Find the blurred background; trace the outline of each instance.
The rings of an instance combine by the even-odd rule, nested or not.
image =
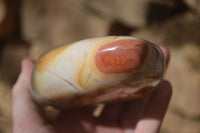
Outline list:
[[[21,60],[25,57],[29,57],[35,60],[44,52],[60,45],[69,43],[83,39],[111,35],[125,35],[138,37],[167,46],[171,52],[171,60],[165,77],[173,84],[173,96],[168,111],[161,129],[161,133],[200,133],[200,45],[200,0],[61,0],[57,1],[53,0],[0,0],[0,133],[12,133],[12,126],[11,105],[12,107],[11,92],[12,86],[16,80],[19,73]]]

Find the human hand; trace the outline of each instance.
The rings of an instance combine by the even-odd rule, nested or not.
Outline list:
[[[92,114],[94,110],[94,106],[72,109],[61,111],[59,115],[53,120],[47,122],[42,108],[37,105],[33,100],[29,92],[31,74],[34,64],[30,59],[25,59],[22,63],[22,68],[21,73],[16,83],[13,88],[13,132],[16,133],[133,133],[155,133],[159,132],[159,129],[166,111],[171,97],[172,91],[170,83],[166,81],[163,81],[158,85],[156,90],[146,97],[140,98],[130,101],[115,103],[107,104],[105,108],[100,116],[96,118]],[[165,48],[161,47],[165,55],[167,62],[169,58],[168,53]]]

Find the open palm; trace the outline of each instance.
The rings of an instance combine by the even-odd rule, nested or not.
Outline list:
[[[139,133],[143,132],[154,133],[158,132],[169,102],[171,95],[171,86],[167,81],[163,81],[158,85],[156,90],[152,94],[147,96],[143,98],[137,99],[130,101],[108,104],[106,106],[101,115],[97,118],[92,115],[93,109],[94,111],[94,106],[87,107],[67,110],[61,112],[55,120],[47,122],[45,118],[41,109],[34,102],[31,97],[29,92],[30,84],[30,80],[31,72],[33,67],[33,63],[29,60],[24,60],[22,64],[23,68],[18,80],[13,88],[13,111],[14,127],[13,129],[15,133],[57,133],[113,133]]]
[[[94,106],[85,107],[60,111],[60,112],[56,118],[50,121],[47,120],[41,107],[38,106],[33,100],[29,92],[31,74],[34,64],[30,59],[25,59],[22,63],[22,70],[20,75],[16,83],[13,88],[13,121],[14,125],[13,130],[14,133],[155,133],[159,132],[159,129],[166,111],[171,97],[172,91],[170,83],[164,80],[158,85],[156,90],[147,96],[129,101],[107,104],[104,109],[102,113],[99,117],[94,117],[92,114],[94,110]],[[164,52],[165,56],[168,61],[168,53]]]

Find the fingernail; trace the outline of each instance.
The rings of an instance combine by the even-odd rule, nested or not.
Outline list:
[[[166,67],[168,66],[170,58],[170,54],[169,49],[163,46],[164,45],[159,45],[161,50],[162,50],[163,53],[165,57]]]

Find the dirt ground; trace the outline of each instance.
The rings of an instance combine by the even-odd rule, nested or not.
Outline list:
[[[11,91],[12,87],[15,82],[20,71],[20,63],[23,58],[28,57],[37,60],[41,54],[60,45],[69,43],[83,39],[111,35],[127,35],[142,38],[150,41],[159,43],[169,48],[171,54],[171,58],[165,78],[171,82],[173,87],[173,95],[161,129],[161,133],[199,133],[200,131],[200,81],[200,8],[200,2],[197,0],[142,0],[135,1],[131,0],[83,0],[62,0],[58,1],[50,0],[0,0],[0,89],[0,133],[12,133],[12,117],[11,110],[12,106]]]

